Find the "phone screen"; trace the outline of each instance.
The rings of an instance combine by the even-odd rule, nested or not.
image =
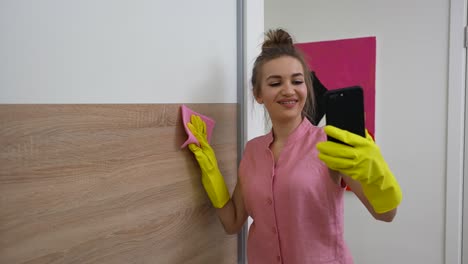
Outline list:
[[[331,90],[325,94],[326,124],[334,126],[348,131],[361,136],[365,137],[364,105],[364,104],[362,87],[356,86],[352,87],[349,87]],[[329,137],[328,140],[343,143],[333,138]]]

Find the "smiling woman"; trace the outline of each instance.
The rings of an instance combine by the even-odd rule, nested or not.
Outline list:
[[[261,75],[267,77],[261,80],[260,90],[256,94],[256,101],[261,104],[264,104],[269,114],[273,124],[280,122],[288,122],[290,118],[295,118],[296,125],[301,122],[302,113],[306,100],[308,92],[304,79],[304,69],[300,62],[296,58],[284,56],[268,62],[264,64]]]
[[[190,124],[191,130],[200,142],[205,142],[199,147],[192,146],[190,150],[194,153],[202,171],[202,184],[217,187],[206,190],[222,198],[223,204],[215,204],[216,199],[212,199],[224,228],[227,233],[234,234],[240,231],[248,216],[254,220],[250,227],[247,248],[248,262],[253,264],[272,263],[329,263],[352,264],[353,260],[344,240],[344,226],[343,203],[344,187],[348,184],[376,220],[391,222],[401,199],[401,192],[397,183],[373,141],[333,127],[322,128],[313,125],[306,116],[310,108],[314,108],[314,96],[309,71],[301,54],[296,50],[291,37],[286,31],[279,29],[268,32],[260,54],[255,62],[252,75],[253,93],[257,102],[264,105],[271,119],[273,127],[270,133],[253,139],[247,142],[238,171],[238,180],[232,196],[224,195],[225,186],[216,159],[215,153],[206,140],[205,124],[199,124],[200,120],[194,117]],[[333,137],[340,139],[351,146],[326,141],[328,133],[332,133]]]
[[[272,31],[266,33],[266,39],[262,46],[262,52],[256,59],[252,72],[252,80],[253,94],[257,102],[265,105],[270,115],[270,118],[275,119],[269,111],[269,107],[273,107],[269,100],[276,101],[275,104],[281,103],[292,108],[296,108],[300,112],[302,117],[306,115],[313,116],[315,107],[315,102],[314,95],[312,91],[312,81],[310,76],[308,67],[301,52],[293,46],[293,42],[291,36],[286,31],[282,30]]]

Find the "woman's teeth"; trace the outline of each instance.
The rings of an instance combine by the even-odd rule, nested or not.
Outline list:
[[[295,101],[282,101],[284,102],[280,102],[280,104],[293,104],[297,102]]]

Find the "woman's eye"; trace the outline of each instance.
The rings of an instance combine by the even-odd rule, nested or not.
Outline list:
[[[270,83],[269,86],[275,87],[281,85],[281,83],[279,82],[273,82],[275,83]]]
[[[304,81],[300,80],[297,80],[293,81],[293,84],[296,85],[300,85],[304,83]]]

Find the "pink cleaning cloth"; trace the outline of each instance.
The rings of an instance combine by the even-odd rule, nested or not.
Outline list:
[[[189,144],[194,143],[200,146],[199,142],[198,141],[189,129],[187,125],[191,120],[191,116],[193,115],[197,115],[206,123],[207,135],[207,139],[209,143],[210,143],[212,132],[215,125],[215,121],[209,117],[205,116],[194,111],[184,105],[181,105],[181,110],[183,125],[186,132],[188,136],[188,138],[183,144],[181,147],[182,148],[186,147]]]

